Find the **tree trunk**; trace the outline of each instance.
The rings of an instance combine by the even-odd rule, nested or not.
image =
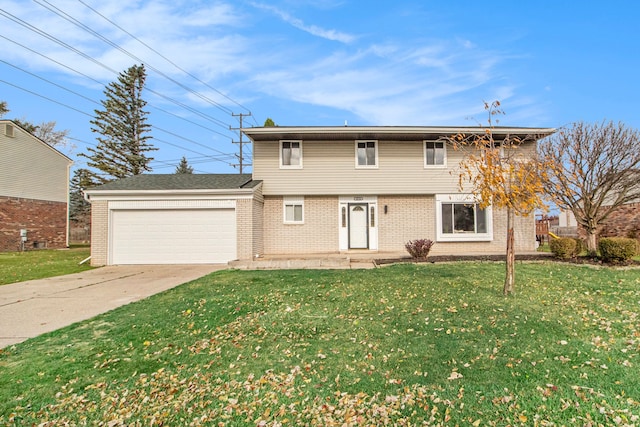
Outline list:
[[[596,257],[597,255],[597,235],[596,230],[586,229],[587,238],[586,239],[587,250],[590,257]]]
[[[515,275],[515,247],[514,224],[514,215],[513,210],[508,208],[507,211],[507,231],[506,254],[506,275],[504,284],[503,293],[506,296],[514,293]]]

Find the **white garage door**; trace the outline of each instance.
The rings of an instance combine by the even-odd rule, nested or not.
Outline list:
[[[208,263],[225,263],[236,258],[236,222],[234,209],[161,209],[139,210],[113,210],[111,218],[111,264],[185,264]]]

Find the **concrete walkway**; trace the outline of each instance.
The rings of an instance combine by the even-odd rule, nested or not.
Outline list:
[[[196,279],[215,271],[228,268],[226,264],[218,265],[161,265],[107,266],[75,274],[0,286],[0,349],[77,322],[88,319],[105,312]]]

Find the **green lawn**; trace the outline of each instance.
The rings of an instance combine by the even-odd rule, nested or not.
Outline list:
[[[63,250],[43,250],[20,252],[4,252],[0,253],[0,285],[24,281],[74,273],[86,270],[91,268],[88,262],[82,265],[77,265],[89,256],[90,250],[85,247],[83,248]]]
[[[0,352],[0,425],[278,426],[445,425],[639,425],[640,407],[640,270],[609,269],[548,263],[518,263],[516,297],[502,297],[503,263],[477,263],[400,265],[371,270],[222,271],[148,299],[24,343]]]

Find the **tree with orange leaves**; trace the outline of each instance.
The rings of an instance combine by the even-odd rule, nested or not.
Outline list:
[[[498,121],[495,116],[504,114],[498,100],[484,105],[488,115],[488,124],[483,133],[466,134],[462,133],[446,138],[456,150],[463,150],[466,155],[460,164],[459,179],[459,187],[461,191],[471,191],[482,210],[490,206],[505,209],[507,217],[506,261],[506,275],[503,290],[504,295],[514,294],[515,286],[515,235],[514,230],[515,216],[528,216],[537,208],[543,206],[542,195],[545,169],[535,155],[521,148],[523,144],[538,140],[542,135],[531,135],[524,138],[520,136],[505,134],[496,135],[494,132]],[[466,185],[470,185],[470,190]]]

